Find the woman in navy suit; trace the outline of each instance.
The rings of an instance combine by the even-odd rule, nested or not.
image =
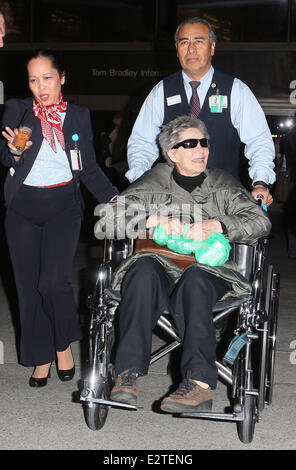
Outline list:
[[[65,74],[55,55],[49,51],[37,51],[27,63],[28,81],[33,98],[8,100],[3,115],[3,139],[0,150],[0,160],[9,168],[4,191],[7,210],[5,224],[7,238],[15,276],[20,308],[21,332],[20,362],[26,366],[35,366],[29,383],[32,387],[46,386],[52,361],[56,360],[58,376],[63,381],[72,379],[75,367],[70,347],[71,342],[82,339],[71,282],[71,269],[79,237],[83,208],[79,184],[81,180],[99,202],[107,202],[118,192],[98,166],[93,146],[89,109],[64,102],[61,88],[65,81]],[[16,150],[13,141],[20,123],[33,131],[22,155],[18,156],[11,153]]]

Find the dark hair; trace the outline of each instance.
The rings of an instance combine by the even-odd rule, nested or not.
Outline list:
[[[41,57],[43,58],[47,58],[51,61],[53,68],[57,70],[60,76],[62,76],[65,72],[65,68],[63,59],[60,53],[59,52],[45,49],[38,49],[31,54],[27,61],[27,67],[29,63],[32,59],[36,59]]]
[[[2,1],[0,0],[0,13],[4,18],[6,29],[8,31],[10,26],[13,24],[13,18],[10,5],[9,4],[7,1]]]

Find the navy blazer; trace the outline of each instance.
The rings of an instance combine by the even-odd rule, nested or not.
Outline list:
[[[65,142],[65,150],[71,167],[70,149],[74,149],[74,143],[71,136],[76,133],[79,135],[78,147],[81,153],[82,166],[82,170],[72,170],[74,181],[75,192],[80,203],[83,206],[79,185],[81,180],[94,196],[98,202],[108,202],[119,191],[112,184],[96,162],[96,157],[93,145],[93,139],[89,109],[68,103],[66,114],[63,125],[63,130]],[[11,99],[6,102],[5,109],[2,120],[2,129],[7,126],[13,129],[18,127],[25,114],[25,120],[21,124],[32,128],[32,133],[31,137],[32,145],[22,155],[17,163],[13,156],[9,151],[6,139],[2,138],[0,146],[0,161],[6,166],[11,167],[5,182],[4,191],[6,206],[9,206],[15,194],[21,186],[26,178],[32,167],[40,149],[43,139],[40,119],[35,116],[33,110],[33,98],[28,98],[24,99]]]

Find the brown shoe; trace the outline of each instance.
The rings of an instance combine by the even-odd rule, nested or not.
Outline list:
[[[111,392],[111,400],[132,405],[137,405],[138,389],[138,373],[134,372],[130,370],[126,370],[117,376],[114,386]]]
[[[212,399],[211,395],[210,388],[205,389],[201,387],[191,379],[185,378],[174,393],[165,398],[161,403],[161,410],[172,413],[194,412],[197,411],[210,411],[212,408]]]

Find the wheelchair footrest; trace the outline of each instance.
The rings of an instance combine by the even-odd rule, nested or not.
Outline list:
[[[217,420],[232,421],[243,421],[244,417],[244,414],[243,409],[241,412],[237,413],[236,412],[230,413],[207,412],[199,411],[201,412],[187,412],[181,413],[177,416],[183,417],[194,418],[204,418]]]
[[[121,407],[130,409],[134,410],[138,410],[136,406],[125,403],[102,399],[89,397],[85,397],[81,396],[80,399],[80,400],[85,402],[98,404],[106,406],[110,406]]]

